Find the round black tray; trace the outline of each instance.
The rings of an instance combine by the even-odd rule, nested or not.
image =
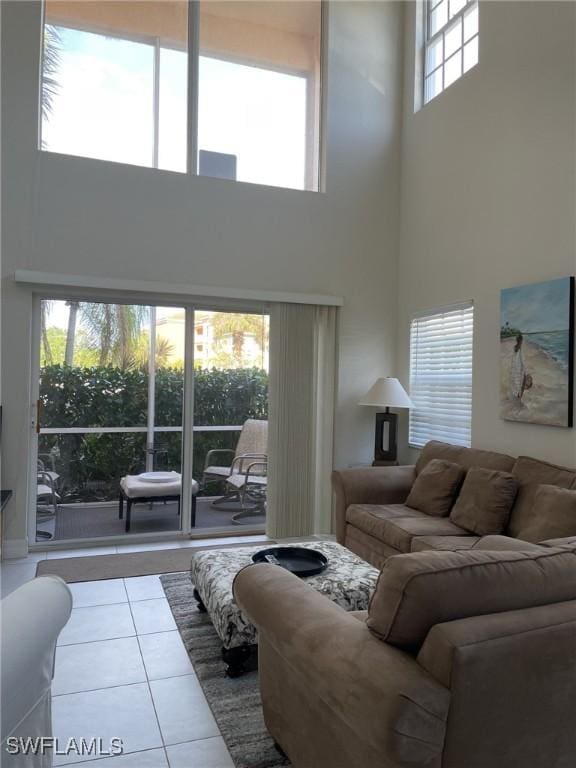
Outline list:
[[[311,549],[299,547],[273,547],[256,552],[252,557],[253,562],[258,563],[269,563],[279,565],[283,567],[296,575],[302,577],[317,575],[326,569],[328,565],[328,560],[321,552]]]

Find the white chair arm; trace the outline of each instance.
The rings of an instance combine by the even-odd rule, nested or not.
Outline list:
[[[3,756],[2,765],[8,756],[4,748],[5,741],[10,735],[27,736],[51,736],[50,701],[50,691],[54,668],[55,647],[60,632],[68,621],[72,608],[72,594],[63,580],[56,576],[44,576],[28,582],[3,599],[0,605],[1,619],[0,633],[2,658],[1,673],[1,725],[0,730]],[[31,762],[27,765],[45,765],[38,755],[38,762]]]
[[[212,459],[213,455],[224,454],[231,454],[234,458],[235,451],[232,449],[210,449],[207,453],[205,459],[204,467],[204,471],[213,464]]]

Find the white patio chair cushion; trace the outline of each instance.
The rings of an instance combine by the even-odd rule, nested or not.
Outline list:
[[[42,484],[37,484],[37,497],[46,496],[54,497],[59,498],[58,494],[49,486]]]
[[[159,483],[155,483],[143,481],[138,475],[133,476],[129,475],[121,478],[120,483],[122,489],[128,498],[151,497],[157,497],[175,495],[181,494],[181,475],[173,471],[174,481]],[[196,493],[198,489],[198,484],[193,480],[192,482],[193,486],[192,493]]]
[[[221,477],[227,477],[230,473],[230,467],[218,466],[210,466],[204,470],[204,475],[211,475]]]
[[[246,483],[246,474],[235,473],[227,479],[227,484],[237,489],[242,489]],[[248,485],[256,485],[263,487],[267,485],[267,477],[264,476],[250,475]]]

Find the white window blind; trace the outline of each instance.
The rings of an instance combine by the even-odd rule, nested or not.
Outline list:
[[[471,438],[473,340],[473,303],[461,305],[453,306],[415,318],[411,325],[410,358],[410,395],[415,407],[410,412],[409,442],[416,447],[422,447],[430,440],[439,440],[459,445],[470,446]]]

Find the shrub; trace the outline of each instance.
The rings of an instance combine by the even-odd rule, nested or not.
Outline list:
[[[127,370],[111,367],[80,368],[55,365],[41,369],[40,391],[42,427],[146,427],[149,373],[145,369]],[[59,435],[42,434],[39,440],[39,457],[48,465],[53,464],[60,476],[60,490],[63,502],[109,500],[117,497],[120,476],[144,472],[146,456],[146,433],[121,432]],[[267,419],[268,375],[263,369],[196,370],[194,376],[194,411],[196,426],[219,426],[240,425],[248,418]],[[182,370],[177,368],[161,368],[156,371],[155,423],[157,427],[182,426],[184,382]],[[212,448],[235,448],[238,432],[200,432],[194,431],[193,477],[200,478],[207,451]],[[156,432],[155,437],[156,469],[180,469],[182,432]]]

